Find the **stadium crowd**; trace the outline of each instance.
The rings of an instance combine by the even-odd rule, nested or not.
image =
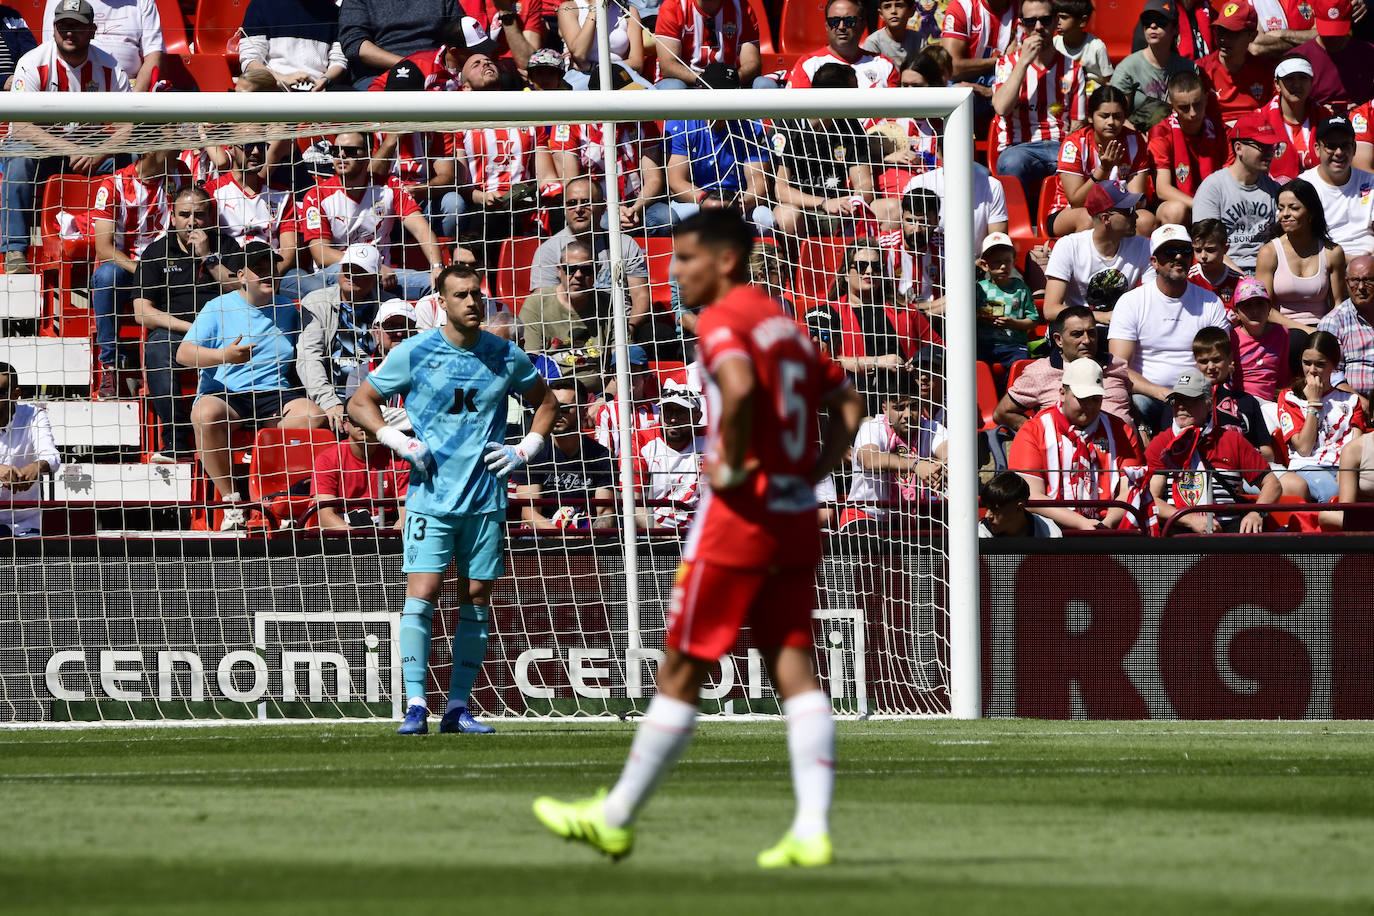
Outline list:
[[[746,0],[628,0],[609,11],[615,90],[662,91],[969,85],[975,92],[980,152],[974,185],[976,264],[946,264],[940,226],[945,187],[937,125],[911,119],[684,120],[621,125],[613,141],[619,167],[618,208],[608,208],[600,126],[494,127],[424,133],[357,132],[107,156],[6,157],[0,191],[0,242],[6,274],[29,273],[43,187],[54,175],[96,176],[92,207],[57,213],[63,238],[88,244],[98,400],[144,393],[160,437],[150,462],[200,462],[222,529],[245,529],[253,521],[230,457],[246,428],[324,429],[312,485],[320,527],[375,526],[384,515],[349,506],[404,495],[403,465],[349,422],[343,404],[398,340],[441,324],[453,297],[482,296],[490,332],[524,343],[561,407],[549,445],[512,484],[514,520],[555,535],[613,524],[621,397],[628,399],[644,529],[680,529],[694,507],[708,404],[691,364],[696,316],[679,308],[651,255],[675,223],[703,208],[737,208],[759,234],[751,272],[850,374],[870,406],[847,472],[817,488],[829,524],[853,531],[929,512],[945,486],[942,329],[946,313],[977,312],[989,535],[1134,528],[1155,532],[1174,515],[1185,529],[1255,531],[1274,524],[1257,513],[1187,513],[1189,506],[1280,500],[1352,503],[1374,489],[1374,449],[1364,448],[1374,368],[1374,43],[1374,20],[1361,1],[1142,0],[1131,52],[1119,55],[1091,32],[1091,0],[830,0],[814,20],[815,50],[786,58],[761,53],[760,5]],[[600,61],[590,0],[249,0],[235,57],[238,91],[596,91]],[[170,7],[150,0],[49,0],[38,36],[17,10],[0,6],[0,77],[10,91],[110,92],[174,90],[159,18]],[[618,391],[612,354],[613,260],[623,263],[632,390]],[[33,411],[11,411],[6,441],[31,459],[42,432]],[[946,302],[943,278],[953,269],[978,272],[976,303]],[[14,125],[10,136],[52,148],[57,127]],[[1341,510],[1294,515],[1292,524],[1340,529]],[[9,464],[0,466],[0,498],[27,481]],[[438,288],[433,283],[450,261],[473,269]],[[622,228],[620,258],[610,257],[612,219]],[[1059,501],[1028,516],[1017,508],[1032,499]]]

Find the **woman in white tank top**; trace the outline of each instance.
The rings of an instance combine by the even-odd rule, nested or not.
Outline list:
[[[1311,332],[1315,330],[1321,317],[1346,298],[1345,270],[1346,260],[1342,250],[1330,237],[1320,199],[1311,184],[1302,179],[1293,179],[1281,189],[1277,198],[1278,212],[1277,235],[1259,251],[1255,275],[1270,290],[1273,304],[1270,320],[1286,327]]]
[[[599,61],[599,45],[596,33],[595,7],[591,0],[565,0],[558,8],[558,21],[560,34],[568,51],[570,68],[565,78],[573,88],[587,88],[591,80],[597,79],[595,72]],[[612,61],[623,65],[633,77],[644,65],[643,29],[637,11],[633,6],[623,9],[614,2],[609,2],[607,11]]]

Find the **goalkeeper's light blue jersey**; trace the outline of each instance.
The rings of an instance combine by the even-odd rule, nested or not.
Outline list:
[[[526,393],[539,378],[528,356],[514,344],[483,330],[474,348],[466,349],[451,343],[438,328],[403,341],[390,352],[382,364],[367,379],[384,398],[400,393],[415,434],[432,450],[438,471],[426,482],[411,481],[406,503],[408,510],[433,515],[473,515],[503,510],[507,503],[506,484],[487,469],[482,459],[487,442],[505,442],[508,390]]]

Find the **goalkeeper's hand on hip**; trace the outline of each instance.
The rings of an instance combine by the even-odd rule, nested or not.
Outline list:
[[[516,445],[493,442],[488,443],[485,450],[484,461],[488,469],[498,477],[504,479],[513,471],[527,464],[531,457],[536,454],[543,448],[545,441],[544,437],[537,433],[529,433]]]
[[[377,440],[387,446],[411,465],[412,473],[422,480],[430,478],[437,469],[437,465],[430,449],[422,440],[408,435],[395,427],[383,426],[377,432]]]

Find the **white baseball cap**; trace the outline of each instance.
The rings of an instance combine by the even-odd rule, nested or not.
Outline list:
[[[991,249],[999,247],[1009,247],[1014,250],[1016,248],[1012,239],[1008,234],[1000,232],[994,232],[988,234],[984,239],[980,250],[981,254],[987,254]]]
[[[1177,224],[1163,224],[1152,232],[1150,239],[1150,248],[1152,255],[1162,246],[1173,243],[1182,243],[1191,247],[1192,241],[1186,228]]]
[[[1275,69],[1274,74],[1276,78],[1283,78],[1287,76],[1297,74],[1314,75],[1310,62],[1304,58],[1295,56],[1282,60]]]
[[[701,405],[698,394],[692,389],[679,383],[670,381],[663,387],[659,401],[660,404],[675,404],[690,410],[699,409]]]
[[[1082,357],[1069,363],[1064,370],[1061,384],[1068,387],[1075,397],[1082,398],[1105,396],[1102,369],[1095,359],[1088,357]]]
[[[413,305],[404,300],[394,299],[381,304],[373,324],[380,326],[390,319],[398,317],[406,318],[413,324],[417,323],[417,314]]]
[[[369,243],[356,243],[348,246],[338,263],[341,269],[345,266],[353,266],[365,273],[375,275],[379,274],[380,256],[378,250],[375,246]]]

